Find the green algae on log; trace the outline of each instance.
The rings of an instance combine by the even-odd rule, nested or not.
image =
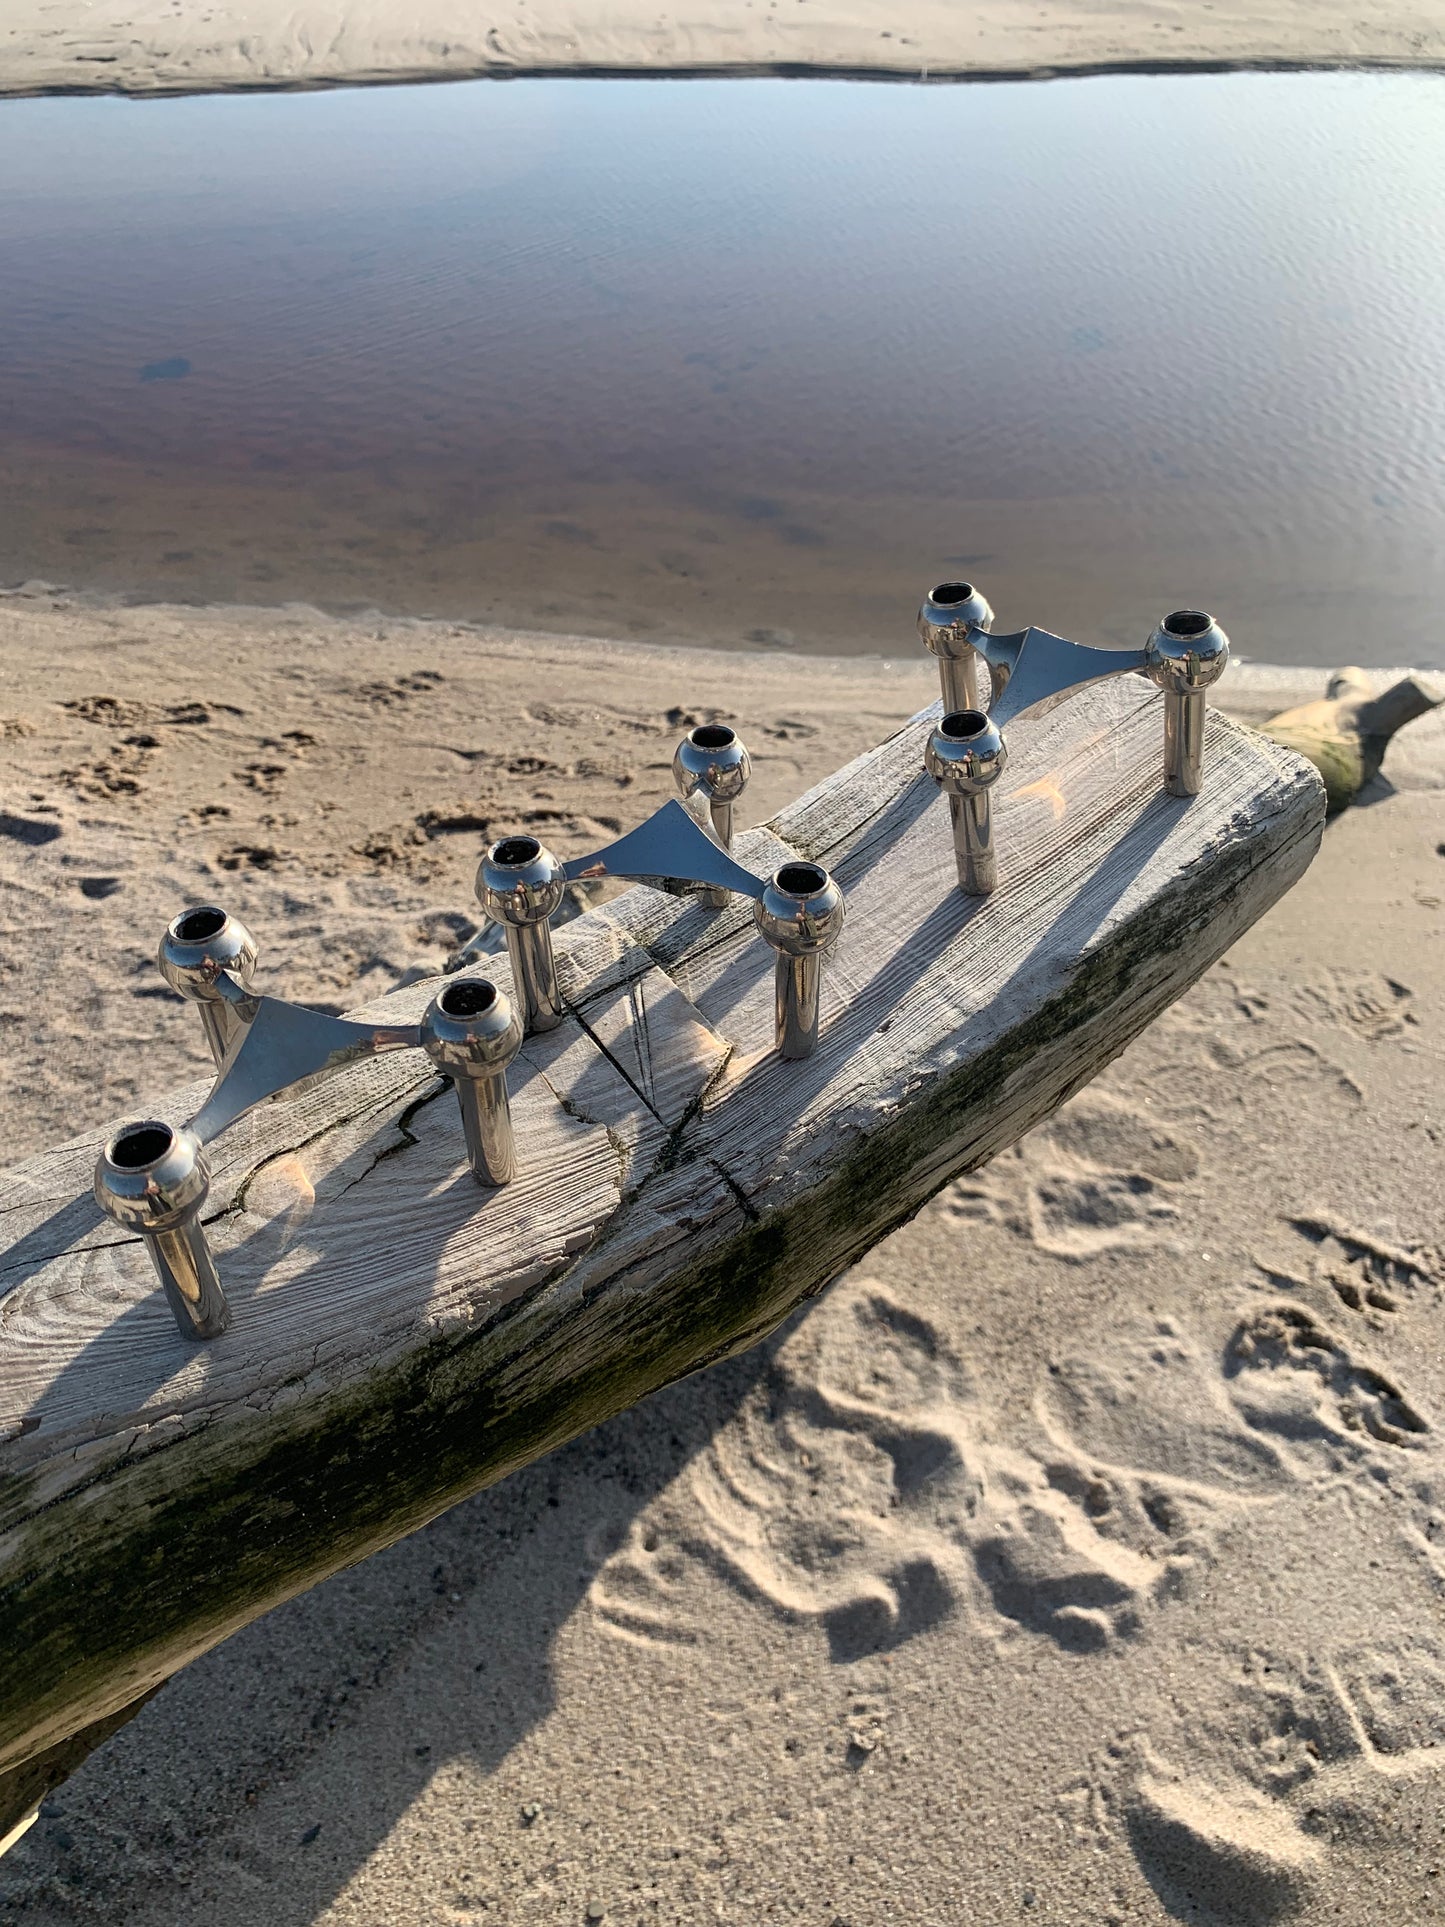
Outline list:
[[[1330,815],[1343,810],[1379,771],[1391,738],[1400,728],[1445,702],[1445,693],[1415,675],[1407,676],[1376,697],[1370,677],[1358,667],[1346,667],[1331,676],[1324,698],[1280,713],[1261,725],[1265,733],[1309,759],[1324,778]]]
[[[998,820],[1002,883],[987,900],[956,891],[948,809],[920,764],[936,706],[736,844],[739,861],[762,873],[795,856],[826,863],[848,893],[848,925],[826,977],[822,1040],[812,1059],[783,1064],[772,1050],[773,959],[743,902],[718,911],[639,887],[557,931],[558,966],[569,1013],[559,1030],[529,1040],[512,1071],[520,1172],[504,1190],[483,1192],[469,1178],[454,1103],[420,1051],[382,1057],[242,1121],[215,1144],[210,1233],[236,1319],[210,1346],[186,1345],[154,1284],[143,1247],[101,1217],[88,1189],[100,1131],[5,1174],[0,1274],[0,1652],[0,1805],[66,1749],[241,1625],[672,1380],[757,1341],[956,1176],[1008,1148],[1107,1063],[1299,878],[1318,846],[1325,806],[1318,776],[1300,757],[1211,713],[1204,793],[1176,800],[1160,787],[1161,697],[1131,677],[1102,684],[1018,734]],[[367,1016],[414,1022],[435,986],[419,983],[368,1007]],[[198,1107],[199,1086],[154,1107],[177,1121]]]

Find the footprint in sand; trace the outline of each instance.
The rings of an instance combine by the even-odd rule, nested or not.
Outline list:
[[[1281,1302],[1253,1311],[1240,1321],[1226,1347],[1224,1368],[1237,1408],[1252,1427],[1276,1435],[1295,1447],[1358,1445],[1368,1440],[1406,1449],[1423,1443],[1432,1428],[1385,1373],[1354,1355],[1353,1348],[1321,1323],[1305,1306]]]
[[[278,794],[282,781],[286,774],[286,765],[259,761],[252,761],[233,773],[235,780],[263,796],[272,797]]]
[[[1161,1019],[1153,1064],[1138,1078],[1139,1088],[1148,1095],[1158,1117],[1207,1129],[1243,1119],[1254,1136],[1273,1126],[1267,1121],[1277,1117],[1296,1129],[1301,1111],[1310,1105],[1358,1107],[1365,1103],[1364,1092],[1347,1071],[1313,1043],[1302,1039],[1273,1042],[1256,1048],[1219,1036],[1178,1034]]]
[[[596,1621],[611,1634],[652,1647],[706,1642],[717,1619],[717,1583],[781,1617],[818,1624],[840,1662],[894,1647],[956,1613],[990,1636],[1040,1635],[1076,1651],[1132,1637],[1159,1603],[1186,1589],[1241,1510],[1290,1502],[1306,1485],[1359,1463],[1375,1489],[1380,1454],[1411,1453],[1411,1517],[1400,1522],[1431,1560],[1437,1504],[1429,1423],[1397,1384],[1297,1303],[1248,1304],[1233,1326],[1202,1340],[1168,1317],[1112,1318],[1097,1339],[1053,1363],[1041,1384],[1031,1415],[1003,1442],[975,1383],[934,1322],[876,1279],[848,1277],[778,1344],[759,1383],[683,1474],[640,1517],[589,1589]],[[1193,1168],[1187,1149],[1165,1133],[1139,1137],[1139,1123],[1108,1104],[1063,1124],[1050,1156],[1119,1156],[1142,1147],[1181,1183]],[[1160,1791],[1138,1809],[1150,1838],[1173,1839],[1181,1822],[1172,1795]],[[1244,1865],[1216,1814],[1210,1854]]]
[[[1299,1215],[1286,1220],[1298,1239],[1294,1249],[1278,1258],[1258,1259],[1259,1269],[1273,1282],[1306,1292],[1320,1288],[1328,1289],[1349,1311],[1362,1315],[1378,1330],[1422,1287],[1440,1286],[1429,1255],[1404,1249],[1319,1216]]]
[[[1339,1652],[1333,1670],[1353,1714],[1354,1730],[1378,1770],[1386,1771],[1390,1763],[1411,1761],[1438,1772],[1445,1758],[1445,1645],[1417,1638],[1406,1644],[1378,1644],[1367,1641]]]
[[[1170,1737],[1162,1747],[1138,1732],[1121,1736],[1059,1799],[1060,1817],[1077,1838],[1102,1849],[1121,1836],[1171,1915],[1243,1927],[1303,1916],[1339,1885],[1340,1872],[1328,1866],[1329,1842],[1346,1836],[1401,1836],[1403,1794],[1428,1821],[1438,1814],[1437,1784],[1445,1749],[1445,1646],[1430,1637],[1328,1644],[1315,1651],[1254,1648],[1231,1660],[1224,1654],[1200,1691],[1159,1710]]]
[[[356,698],[374,708],[386,708],[405,703],[417,697],[435,693],[436,687],[445,680],[441,672],[430,670],[419,670],[384,680],[378,680],[356,685],[351,692]]]
[[[1242,1423],[1211,1353],[1172,1318],[1113,1319],[1109,1332],[1096,1346],[1063,1356],[1052,1368],[1038,1405],[1040,1420],[1061,1449],[1088,1455],[1112,1471],[1133,1476],[1184,1514],[1274,1495],[1296,1484],[1297,1475],[1277,1446]]]
[[[1414,991],[1407,985],[1380,972],[1355,974],[1332,968],[1296,986],[1291,1000],[1296,1013],[1309,1023],[1325,1023],[1348,1030],[1373,1043],[1402,1035],[1418,1021],[1413,1011]]]
[[[1263,1927],[1264,1923],[1298,1914],[1309,1900],[1324,1858],[1320,1845],[1303,1832],[1283,1808],[1243,1783],[1224,1791],[1205,1780],[1176,1772],[1156,1759],[1139,1772],[1121,1804],[1125,1832],[1140,1867],[1171,1914],[1178,1919],[1209,1921],[1213,1927]]]
[[[970,1611],[984,1631],[1030,1630],[1080,1650],[1135,1631],[1143,1605],[1172,1581],[1174,1540],[1188,1528],[1184,1503],[1161,1525],[1137,1492],[1119,1497],[1067,1449],[1040,1458],[993,1443],[967,1373],[934,1326],[874,1279],[846,1279],[778,1348],[761,1383],[672,1488],[636,1521],[626,1544],[605,1564],[590,1592],[599,1622],[621,1637],[652,1644],[694,1642],[707,1636],[707,1575],[786,1618],[818,1621],[839,1661],[895,1646],[956,1611]]]
[[[58,780],[76,794],[91,802],[139,794],[146,785],[156,753],[162,746],[160,739],[150,730],[137,730],[112,745],[108,753],[57,772]]]
[[[131,728],[148,723],[161,723],[190,726],[202,726],[213,722],[217,715],[240,716],[245,712],[234,705],[210,700],[193,700],[167,705],[105,695],[96,695],[62,702],[58,706],[68,714],[93,725],[113,729]]]
[[[217,867],[223,871],[230,872],[249,870],[274,870],[282,865],[284,858],[283,852],[269,845],[235,844],[217,852],[214,860]]]
[[[1110,1496],[1111,1515],[1096,1521],[1100,1530],[1157,1557],[1166,1540],[1179,1559],[1210,1558],[1217,1527],[1243,1506],[1274,1503],[1322,1480],[1354,1472],[1375,1493],[1398,1486],[1386,1463],[1409,1453],[1412,1465],[1397,1493],[1405,1503],[1399,1526],[1431,1566],[1445,1575],[1445,1492],[1433,1424],[1395,1380],[1301,1303],[1283,1300],[1245,1308],[1219,1349],[1197,1342],[1172,1319],[1115,1321],[1100,1342],[1056,1360],[1035,1407],[1040,1424],[1062,1455],[1090,1465]],[[1163,1537],[1151,1545],[1139,1523],[1140,1510]]]
[[[1445,1647],[1436,1639],[1414,1637],[1401,1641],[1363,1639],[1308,1653],[1277,1649],[1250,1651],[1229,1681],[1233,1701],[1215,1723],[1239,1772],[1263,1790],[1282,1798],[1308,1787],[1313,1798],[1334,1769],[1362,1763],[1387,1779],[1401,1767],[1415,1765],[1436,1773],[1445,1761]]]
[[[948,1544],[924,1509],[912,1517],[921,1494],[949,1506],[973,1499],[957,1436],[965,1390],[960,1369],[941,1347],[931,1327],[866,1280],[834,1293],[776,1352],[766,1378],[677,1484],[635,1524],[629,1543],[605,1566],[593,1588],[593,1604],[611,1629],[646,1639],[695,1639],[699,1634],[682,1601],[691,1581],[708,1571],[783,1616],[821,1620],[837,1653],[887,1646],[953,1608],[957,1586]]]
[[[1198,1173],[1199,1159],[1188,1139],[1106,1092],[1093,1090],[1077,1098],[1010,1152],[949,1188],[942,1206],[960,1216],[1001,1222],[1051,1256],[1081,1263],[1121,1251],[1168,1245],[1178,1216],[1181,1188]]]

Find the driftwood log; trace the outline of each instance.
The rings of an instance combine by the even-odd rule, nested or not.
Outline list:
[[[1321,781],[1301,758],[1210,713],[1205,792],[1187,801],[1161,793],[1161,697],[1140,678],[1101,684],[1016,737],[998,817],[1003,883],[988,900],[957,892],[946,802],[919,768],[932,710],[737,843],[739,859],[761,872],[796,854],[830,866],[848,893],[848,925],[826,978],[823,1037],[814,1058],[783,1064],[771,1051],[773,962],[743,902],[717,912],[639,886],[556,933],[569,1016],[559,1030],[529,1041],[511,1076],[521,1172],[504,1191],[482,1192],[467,1175],[455,1102],[419,1050],[370,1060],[303,1099],[266,1106],[217,1140],[209,1218],[236,1324],[211,1346],[181,1340],[140,1245],[102,1218],[89,1192],[99,1130],[0,1177],[0,1827],[176,1669],[260,1614],[679,1376],[756,1342],[953,1178],[1011,1145],[1103,1067],[1300,877],[1317,847],[1325,808]],[[369,1008],[390,1021],[415,1021],[435,986],[421,983]],[[199,1085],[159,1105],[177,1122],[199,1106]]]
[[[1431,683],[1414,674],[1402,678],[1377,697],[1371,677],[1353,665],[1332,674],[1324,698],[1277,714],[1261,725],[1265,733],[1311,760],[1324,778],[1329,813],[1335,813],[1351,804],[1360,790],[1379,773],[1390,741],[1401,727],[1440,706],[1445,697],[1437,679]]]

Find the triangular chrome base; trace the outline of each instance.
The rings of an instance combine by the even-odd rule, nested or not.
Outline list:
[[[563,865],[568,880],[614,877],[643,882],[671,894],[684,894],[697,885],[719,887],[755,899],[762,897],[766,882],[734,861],[676,799],[669,799],[649,819],[611,844]]]
[[[372,1025],[310,1010],[269,996],[255,998],[255,1014],[233,1042],[207,1100],[189,1126],[202,1143],[209,1142],[248,1111],[266,1101],[303,1092],[359,1060],[383,1052],[420,1046],[420,1027]]]
[[[1078,690],[1106,678],[1145,669],[1148,659],[1147,650],[1106,650],[1076,643],[1032,626],[1024,631],[1001,635],[975,630],[970,634],[973,645],[989,666],[994,693],[987,712],[996,726],[1045,715]]]

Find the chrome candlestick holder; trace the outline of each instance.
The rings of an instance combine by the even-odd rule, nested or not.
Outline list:
[[[169,986],[197,1007],[215,1063],[221,1065],[229,1048],[249,1020],[252,1003],[250,991],[258,954],[254,940],[242,924],[217,906],[200,906],[183,912],[169,923],[157,955],[158,968]]]
[[[1146,673],[1165,694],[1164,770],[1167,790],[1178,797],[1199,793],[1203,782],[1206,691],[1223,673],[1229,663],[1229,641],[1215,620],[1204,611],[1180,610],[1167,615],[1151,634],[1146,649]]]
[[[990,894],[997,885],[998,866],[994,847],[991,793],[1007,766],[1007,752],[1001,732],[983,711],[970,709],[946,714],[933,731],[925,750],[925,766],[949,798],[959,886],[968,895]]]
[[[448,984],[429,1005],[420,1025],[420,1041],[438,1070],[452,1079],[459,1102],[470,1166],[480,1184],[502,1186],[515,1176],[516,1158],[506,1075],[523,1042],[523,1027],[508,998],[485,978],[460,978]]]
[[[775,1039],[778,1056],[790,1060],[805,1058],[815,1049],[819,1033],[823,963],[835,947],[844,924],[845,906],[841,891],[827,871],[812,862],[794,861],[779,867],[753,904],[757,928],[776,953],[775,980]]]
[[[730,725],[716,722],[695,726],[679,745],[673,759],[673,777],[685,802],[695,799],[707,806],[713,835],[723,851],[732,852],[735,806],[748,784],[752,764],[748,752]],[[712,907],[724,907],[730,898],[727,887],[704,885],[698,894]]]
[[[94,1181],[95,1198],[116,1224],[143,1237],[180,1332],[189,1339],[204,1340],[219,1336],[230,1325],[230,1312],[199,1217],[209,1192],[209,1175],[202,1148],[195,1135],[155,1119],[127,1124],[108,1141],[98,1161]]]
[[[503,837],[486,848],[477,873],[478,901],[505,931],[513,996],[483,976],[457,974],[444,981],[419,1023],[395,1024],[333,1016],[256,991],[257,944],[243,925],[219,905],[189,907],[169,923],[157,961],[165,981],[198,1009],[217,1072],[195,1117],[181,1128],[153,1119],[127,1125],[107,1142],[95,1167],[95,1198],[115,1222],[142,1236],[182,1333],[210,1339],[227,1329],[231,1313],[199,1218],[209,1192],[205,1146],[260,1104],[301,1095],[373,1056],[421,1049],[456,1088],[469,1169],[482,1186],[503,1187],[518,1170],[507,1078],[526,1036],[556,1029],[570,1014],[552,945],[551,922],[570,886],[619,878],[720,907],[736,896],[751,902],[755,928],[774,952],[774,1046],[784,1061],[804,1059],[818,1047],[824,973],[845,924],[845,897],[827,869],[801,856],[790,857],[765,878],[732,855],[736,811],[751,773],[749,754],[730,724],[696,725],[676,750],[672,767],[679,792],[644,821],[598,850],[563,862],[529,833]],[[943,584],[924,601],[919,628],[938,662],[946,703],[925,747],[925,766],[949,798],[958,886],[971,895],[985,896],[998,882],[994,791],[1007,767],[1006,729],[1040,716],[1102,678],[1139,671],[1164,690],[1164,781],[1176,796],[1193,795],[1202,781],[1205,694],[1228,662],[1228,641],[1212,616],[1187,609],[1164,617],[1141,650],[1107,652],[1033,628],[998,636],[987,601],[972,584]],[[989,702],[979,700],[986,666]]]
[[[503,925],[524,1033],[549,1031],[562,1021],[563,1006],[557,980],[549,920],[561,903],[568,875],[554,855],[534,837],[519,834],[494,842],[484,855],[477,874],[476,893],[483,910]]]
[[[1168,793],[1185,798],[1199,792],[1203,779],[1203,747],[1207,690],[1223,673],[1229,661],[1229,640],[1213,617],[1202,611],[1180,609],[1163,618],[1140,650],[1107,650],[1079,644],[1035,627],[1003,635],[992,633],[993,611],[973,584],[944,583],[925,597],[918,619],[919,633],[939,664],[945,714],[925,750],[925,765],[949,796],[961,888],[970,894],[986,894],[995,887],[998,866],[993,847],[993,819],[988,791],[1002,773],[1006,760],[1004,726],[1042,717],[1081,690],[1107,678],[1133,673],[1143,674],[1164,692],[1163,779]],[[977,696],[980,664],[987,666],[991,692],[985,715]]]
[[[979,672],[980,651],[974,640],[975,634],[985,634],[991,629],[995,615],[985,597],[969,582],[950,582],[939,585],[925,598],[918,617],[918,629],[923,641],[938,663],[945,715],[982,708]]]

